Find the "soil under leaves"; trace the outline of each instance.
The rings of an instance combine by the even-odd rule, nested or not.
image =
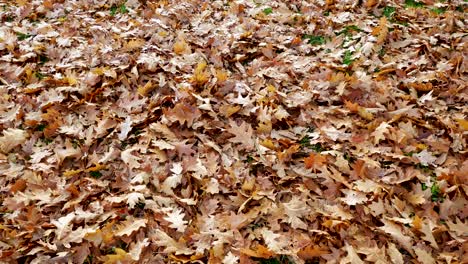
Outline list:
[[[250,1],[138,1],[56,0],[34,1],[0,1],[0,263],[424,263],[462,263],[467,260],[468,172],[467,150],[468,120],[466,1],[376,1]]]

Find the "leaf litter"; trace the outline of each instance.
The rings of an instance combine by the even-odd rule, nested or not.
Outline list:
[[[461,263],[466,262],[468,169],[467,153],[468,117],[467,101],[465,1],[256,1],[90,1],[29,1],[17,0],[0,3],[0,191],[0,261],[7,263],[422,263]]]

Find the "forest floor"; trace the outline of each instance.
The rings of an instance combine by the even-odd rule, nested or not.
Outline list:
[[[0,263],[270,263],[423,263],[467,263],[468,247],[468,154],[467,25],[467,1],[406,0],[402,1],[273,1],[251,0],[225,1],[178,1],[18,0],[0,2]]]

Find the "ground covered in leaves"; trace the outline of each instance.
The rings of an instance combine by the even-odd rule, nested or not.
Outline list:
[[[421,263],[464,263],[468,251],[467,156],[467,51],[466,1],[266,1],[258,0],[220,1],[179,1],[17,0],[0,3],[0,262],[5,263]]]

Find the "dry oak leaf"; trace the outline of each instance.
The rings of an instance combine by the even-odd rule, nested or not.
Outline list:
[[[273,252],[272,252],[266,247],[262,245],[259,245],[252,249],[244,248],[240,250],[241,253],[251,257],[268,259],[275,255],[274,254]]]
[[[198,108],[191,105],[185,102],[178,102],[172,109],[165,111],[165,115],[170,121],[174,122],[178,121],[182,126],[185,122],[186,123],[187,127],[191,127],[196,119],[200,117],[201,113]]]
[[[163,231],[158,229],[157,229],[152,232],[151,238],[155,244],[156,245],[160,247],[164,247],[166,248],[162,251],[165,253],[171,253],[179,255],[179,254],[190,255],[194,253],[194,251],[188,248],[186,244],[185,243],[176,241]]]
[[[402,230],[400,226],[386,219],[385,219],[380,220],[384,223],[384,226],[378,228],[386,233],[390,234],[396,241],[400,243],[400,245],[404,247],[407,251],[412,252],[413,252],[413,242],[412,244],[413,239],[407,235],[403,234]]]
[[[227,133],[228,132],[236,136],[234,137],[229,139],[229,142],[235,143],[239,143],[244,147],[247,149],[253,149],[254,147],[253,130],[250,124],[243,122],[239,126],[234,120],[230,120],[229,122],[230,128],[227,129]]]
[[[381,140],[385,140],[385,138],[384,134],[389,132],[388,128],[391,126],[386,122],[382,122],[375,130],[372,134],[373,137],[374,135],[374,144],[378,144]]]
[[[28,134],[25,130],[9,128],[3,131],[3,135],[0,139],[0,151],[6,154],[7,153],[17,146],[21,145],[22,144],[27,140]]]
[[[414,250],[416,255],[419,262],[423,264],[435,264],[436,262],[435,260],[430,253],[424,250],[419,248],[415,248]]]
[[[177,230],[176,231],[180,232],[184,232],[187,227],[187,225],[188,221],[184,220],[185,215],[186,214],[182,212],[182,209],[172,209],[171,212],[168,212],[166,217],[162,218],[170,223],[172,223],[168,226]]]
[[[317,169],[322,168],[324,164],[326,161],[326,156],[319,154],[314,153],[310,153],[310,154],[308,157],[304,158],[304,162],[305,166],[307,169],[311,169],[312,168],[315,172],[316,170]]]
[[[353,246],[352,246],[347,243],[346,242],[345,248],[348,255],[340,261],[340,264],[344,264],[348,263],[355,264],[364,264],[364,263],[359,256]]]
[[[147,220],[148,219],[136,219],[133,217],[128,217],[126,220],[119,225],[117,231],[115,232],[115,236],[129,236],[134,232],[140,229],[141,228],[146,226]]]

